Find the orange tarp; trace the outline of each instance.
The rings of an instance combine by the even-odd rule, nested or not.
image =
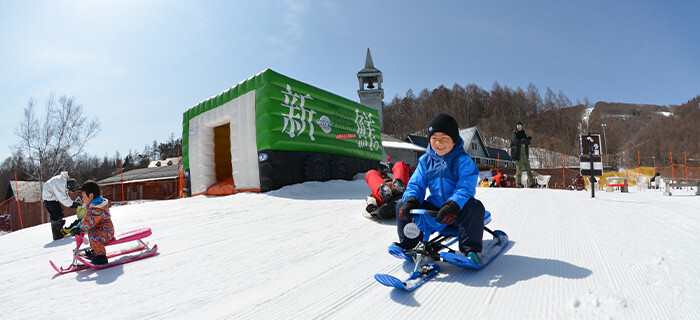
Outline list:
[[[219,182],[208,188],[205,194],[208,195],[215,195],[219,196],[226,195],[230,195],[238,193],[238,190],[236,189],[233,177],[230,177],[226,179]]]

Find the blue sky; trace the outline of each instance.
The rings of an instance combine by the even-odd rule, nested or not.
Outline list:
[[[489,91],[496,80],[503,86],[526,88],[531,81],[543,95],[547,87],[563,92],[574,102],[584,100],[668,105],[684,103],[700,93],[700,3],[696,1],[344,1],[129,1],[20,1],[0,0],[0,109],[3,113],[0,128],[0,161],[8,157],[19,140],[14,134],[30,96],[38,100],[41,108],[50,93],[75,97],[89,117],[98,116],[103,130],[87,147],[87,153],[99,156],[128,153],[129,149],[140,151],[154,140],[164,142],[172,132],[181,136],[183,112],[198,103],[267,68],[356,101],[358,85],[356,73],[363,68],[368,46],[376,67],[384,73],[385,103],[411,89],[417,94],[421,89],[474,83]]]

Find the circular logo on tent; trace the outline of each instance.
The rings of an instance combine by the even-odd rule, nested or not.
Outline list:
[[[332,124],[330,120],[327,116],[323,115],[325,116],[320,117],[316,122],[321,128],[325,133],[330,133],[330,132],[332,128]]]
[[[267,160],[268,159],[268,155],[265,153],[260,153],[258,159],[259,157],[259,162],[263,162]]]
[[[411,239],[415,239],[416,238],[420,235],[420,231],[415,223],[411,222],[413,223],[406,224],[403,230],[405,236]]]

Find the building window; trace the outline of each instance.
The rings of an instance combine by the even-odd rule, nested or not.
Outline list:
[[[477,150],[477,144],[475,143],[471,143],[471,146],[472,150]]]

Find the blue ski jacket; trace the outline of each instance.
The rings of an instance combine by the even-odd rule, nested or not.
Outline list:
[[[469,155],[464,151],[464,140],[460,137],[458,142],[448,154],[440,156],[428,145],[427,152],[420,158],[416,169],[409,181],[402,197],[404,201],[411,197],[416,197],[422,205],[425,198],[427,189],[431,190],[427,200],[437,207],[441,207],[446,202],[451,200],[458,204],[461,210],[470,198],[474,198],[479,175],[478,168]]]

